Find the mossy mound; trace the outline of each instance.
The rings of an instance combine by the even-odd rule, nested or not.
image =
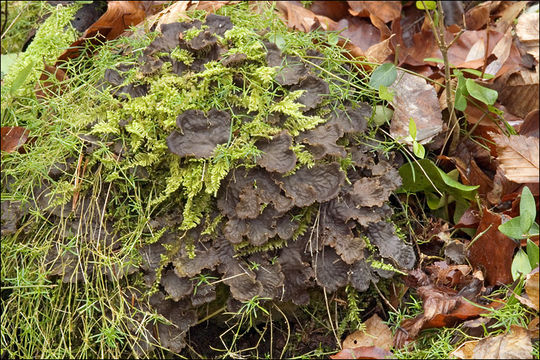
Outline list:
[[[366,291],[372,282],[391,277],[395,268],[411,269],[416,259],[412,248],[402,242],[388,220],[393,212],[386,202],[401,181],[393,160],[367,146],[365,135],[372,107],[354,95],[343,91],[343,83],[355,81],[346,68],[332,68],[315,46],[310,51],[282,45],[271,33],[251,29],[224,16],[210,14],[204,19],[160,25],[160,32],[122,48],[120,57],[126,60],[105,71],[99,86],[108,96],[79,137],[84,146],[86,174],[99,174],[95,183],[88,182],[76,191],[68,182],[75,169],[60,162],[48,171],[48,179],[34,189],[35,201],[4,223],[12,227],[31,209],[38,209],[50,223],[64,224],[53,236],[56,240],[48,250],[45,262],[49,277],[59,275],[65,283],[92,282],[93,276],[105,273],[108,279],[145,279],[131,282],[135,288],[123,294],[134,318],[154,309],[170,322],[127,330],[144,334],[146,340],[177,353],[185,347],[184,335],[197,321],[197,311],[206,303],[215,308],[225,304],[232,310],[253,298],[309,304],[309,289],[321,286],[331,293],[349,284],[360,291]],[[123,252],[124,256],[106,265],[99,263],[97,252]],[[150,351],[148,345],[137,342],[133,349],[141,354]],[[80,251],[80,245],[69,247],[76,237],[92,251]],[[2,206],[17,207],[18,203],[3,201]],[[70,197],[79,190],[78,203]],[[8,191],[10,180],[3,175]]]

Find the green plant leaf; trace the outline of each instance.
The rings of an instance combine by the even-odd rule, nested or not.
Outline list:
[[[435,10],[436,8],[436,1],[416,1],[416,5],[417,9],[424,10],[427,8],[429,10]]]
[[[520,204],[520,220],[521,218],[520,224],[522,233],[527,234],[532,225],[536,216],[536,204],[533,196],[529,188],[525,186],[522,191],[521,195]]]
[[[379,97],[383,100],[385,100],[389,102],[393,101],[394,97],[394,93],[390,90],[387,87],[387,86],[381,84],[379,87]]]
[[[478,84],[472,79],[466,79],[465,85],[469,94],[476,99],[488,105],[493,105],[497,99],[498,95],[497,91],[484,87]]]
[[[444,206],[444,198],[439,196],[436,194],[432,192],[426,192],[426,196],[428,207],[432,210],[436,210]]]
[[[394,111],[391,109],[381,105],[376,105],[373,114],[373,120],[376,125],[379,126],[387,122],[392,118]]]
[[[391,63],[385,63],[376,68],[371,75],[370,81],[369,85],[378,90],[380,85],[389,86],[396,80],[397,76],[397,71],[395,65]]]
[[[414,162],[405,164],[398,170],[403,180],[402,186],[399,191],[416,192],[435,192],[439,191],[453,196],[456,200],[461,199],[473,200],[478,186],[472,186],[464,185],[453,179],[447,174],[436,166],[430,159],[420,159]]]
[[[472,69],[462,69],[463,72],[469,73],[483,79],[489,79],[487,80],[494,78],[494,75],[486,73],[482,74],[482,72],[478,70]]]
[[[417,131],[415,122],[414,122],[413,118],[410,118],[409,121],[409,133],[411,136],[413,140],[415,140],[417,135]]]
[[[12,96],[24,83],[30,73],[31,72],[34,65],[33,61],[30,61],[28,65],[22,70],[18,73],[13,82],[9,91]]]
[[[413,141],[413,152],[418,158],[423,159],[425,155],[425,149],[422,144],[418,143],[417,141]]]
[[[532,269],[536,268],[538,265],[540,261],[540,257],[539,248],[532,240],[528,239],[526,249],[527,247],[527,253],[530,264]]]
[[[498,228],[500,232],[509,237],[515,239],[520,239],[524,238],[523,233],[521,230],[520,222],[521,222],[520,216],[517,216],[501,224]]]
[[[437,58],[427,57],[429,58],[424,58],[423,61],[425,62],[429,62],[444,63],[443,59]]]
[[[514,281],[520,277],[520,274],[527,275],[532,269],[527,254],[520,248],[514,257],[511,267],[511,272]]]

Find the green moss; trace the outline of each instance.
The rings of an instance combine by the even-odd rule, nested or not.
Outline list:
[[[83,4],[75,3],[71,5],[58,5],[57,9],[48,17],[38,30],[32,42],[21,56],[17,60],[3,80],[2,91],[2,98],[8,94],[5,92],[13,86],[15,79],[20,78],[21,72],[30,70],[16,95],[19,96],[30,96],[33,90],[33,86],[40,76],[43,63],[55,63],[58,57],[77,37],[77,32],[69,23],[75,13]],[[2,101],[2,107],[6,106],[6,102]],[[29,86],[23,86],[28,84],[32,84]]]

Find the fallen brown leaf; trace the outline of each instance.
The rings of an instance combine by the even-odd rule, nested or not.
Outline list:
[[[394,108],[394,114],[391,122],[390,131],[391,135],[400,142],[405,142],[403,139],[409,135],[409,124],[411,117],[416,125],[417,133],[416,140],[423,144],[427,143],[442,131],[443,125],[441,112],[435,89],[427,83],[425,79],[412,75],[398,69],[398,75],[396,81],[388,88],[394,92],[394,97],[391,103]]]
[[[347,17],[349,8],[348,4],[346,2],[338,1],[314,1],[311,5],[309,9],[316,14],[328,17],[335,21],[338,21],[343,18]]]
[[[540,123],[539,110],[534,110],[529,113],[525,118],[519,129],[519,135],[539,138],[539,127]]]
[[[402,6],[400,1],[387,1],[383,2],[363,1],[347,1],[351,9],[349,11],[353,16],[368,17],[372,14],[376,16],[386,23],[394,20],[399,18],[401,14],[401,6]]]
[[[26,143],[28,139],[29,131],[22,127],[14,126],[16,127],[1,127],[1,151],[5,152],[10,153],[17,150]]]
[[[378,315],[376,313],[365,322],[365,330],[361,331],[359,330],[349,335],[343,342],[343,349],[351,349],[359,347],[367,347],[374,346],[389,351],[392,345],[392,333],[388,326],[384,323]]]
[[[505,284],[512,282],[511,266],[513,257],[514,250],[517,246],[516,242],[506,236],[499,231],[498,227],[501,223],[501,214],[493,213],[484,206],[481,220],[477,229],[477,234],[484,233],[469,247],[469,261],[475,267],[483,266],[486,280],[489,285]]]
[[[325,16],[317,15],[310,10],[292,2],[284,1],[276,1],[276,7],[279,11],[289,27],[293,29],[305,32],[309,32],[320,26],[323,29],[333,31],[336,27],[336,22],[330,18]]]
[[[501,167],[504,171],[505,175],[509,180],[519,183],[539,183],[539,173],[540,169],[539,164],[539,139],[535,137],[530,137],[519,135],[512,135],[508,137],[502,134],[496,134],[492,133],[491,135],[496,144],[498,157],[497,158]]]
[[[532,13],[524,13],[518,18],[518,22],[516,26],[516,34],[521,43],[527,48],[527,53],[533,56],[538,63],[539,55],[539,12],[534,12]]]
[[[473,341],[465,343],[459,348],[450,354],[461,359],[520,359],[531,358],[533,349],[529,331],[516,325],[511,325],[510,330],[505,334],[490,337],[477,341]]]
[[[523,119],[531,111],[539,109],[539,75],[537,66],[536,71],[523,68],[519,71],[510,71],[498,78],[496,80],[491,88],[499,92],[498,100],[513,114]]]
[[[80,53],[80,48],[87,40],[97,44],[101,41],[114,39],[131,26],[141,23],[147,16],[160,11],[156,5],[161,5],[163,2],[143,1],[108,1],[107,11],[93,24],[83,33],[82,37],[73,43],[58,59],[58,61],[64,61],[68,59],[77,57]]]
[[[538,312],[540,307],[539,301],[540,303],[539,294],[539,271],[538,267],[537,267],[527,275],[526,280],[525,286],[525,290],[530,300],[534,306],[533,308]]]

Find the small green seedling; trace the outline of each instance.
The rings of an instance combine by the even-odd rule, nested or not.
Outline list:
[[[417,136],[417,131],[416,124],[412,118],[410,118],[409,121],[409,136],[407,136],[404,140],[412,142],[413,150],[414,155],[421,159],[423,159],[425,155],[425,149],[422,144],[421,144],[416,140]]]
[[[514,258],[511,269],[514,280],[519,278],[520,274],[527,274],[539,264],[539,248],[530,238],[539,234],[539,225],[534,221],[536,216],[536,204],[533,196],[529,188],[525,186],[522,191],[520,203],[520,215],[509,220],[498,226],[499,231],[505,235],[517,241],[527,239],[526,251],[519,249]]]

